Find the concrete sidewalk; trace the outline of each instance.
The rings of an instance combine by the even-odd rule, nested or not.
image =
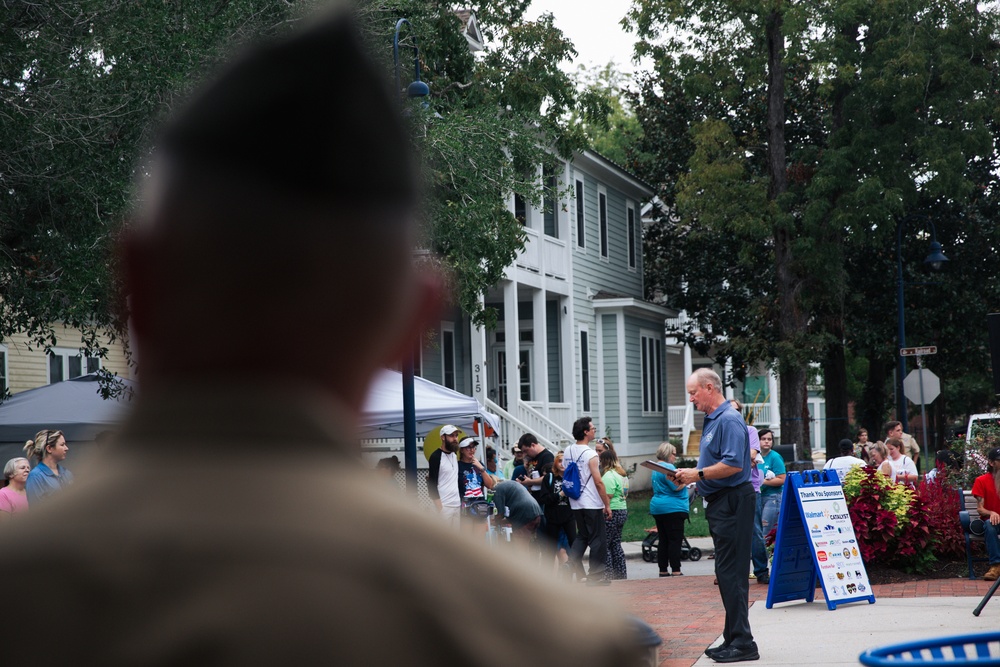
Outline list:
[[[912,640],[996,630],[1000,627],[1000,593],[991,601],[978,618],[971,612],[990,588],[990,582],[955,578],[873,586],[876,604],[855,603],[828,610],[819,589],[814,603],[790,602],[766,610],[767,586],[750,585],[750,621],[761,656],[755,665],[858,665],[858,655],[865,650]],[[663,639],[660,654],[660,667],[700,667],[717,664],[703,655],[704,648],[720,643],[724,617],[719,591],[705,575],[673,578],[615,581],[607,590],[626,610],[648,623]]]

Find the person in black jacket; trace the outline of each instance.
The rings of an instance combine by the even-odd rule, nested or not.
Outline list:
[[[545,519],[541,533],[551,552],[556,555],[561,565],[567,565],[569,549],[576,537],[576,525],[568,497],[562,492],[563,452],[558,452],[551,464],[546,464],[541,470],[541,489],[538,493],[538,498],[543,510]]]

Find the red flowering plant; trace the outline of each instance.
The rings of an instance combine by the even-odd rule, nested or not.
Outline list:
[[[936,538],[928,519],[928,504],[907,486],[895,484],[872,468],[858,466],[849,471],[843,482],[845,496],[860,551],[867,564],[877,563],[911,572],[925,572],[936,559],[933,550]]]
[[[926,525],[934,538],[933,551],[934,555],[941,559],[963,558],[965,552],[964,539],[958,517],[960,500],[959,491],[951,485],[952,475],[944,468],[934,481],[922,481],[917,492],[919,498],[925,507]]]

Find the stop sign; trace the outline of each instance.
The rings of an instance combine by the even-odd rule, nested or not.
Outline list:
[[[919,405],[923,403],[929,404],[935,400],[940,393],[940,381],[938,377],[928,369],[914,369],[905,378],[903,384],[904,395],[913,403]],[[921,401],[921,376],[923,387],[923,401]]]

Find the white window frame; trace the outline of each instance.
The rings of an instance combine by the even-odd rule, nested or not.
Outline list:
[[[46,355],[46,370],[47,384],[51,384],[53,356],[57,356],[62,358],[62,381],[64,381],[87,374],[88,361],[92,359],[96,360],[98,371],[103,367],[101,357],[84,357],[81,352],[80,348],[55,347],[51,347]],[[70,377],[69,372],[69,359],[73,357],[81,357],[81,375]]]
[[[579,251],[586,251],[586,234],[585,195],[586,187],[583,178],[575,178],[574,193],[575,204],[576,240],[576,249]]]
[[[5,395],[9,387],[9,351],[6,344],[0,344],[0,355],[2,355],[2,359],[0,359],[0,385],[0,395]]]
[[[603,186],[598,186],[598,217],[599,239],[599,246],[600,256],[602,261],[610,261],[610,240],[609,231],[608,200],[607,189]]]
[[[457,370],[457,347],[455,335],[455,326],[454,322],[442,322],[441,327],[441,375],[442,385],[457,391],[458,381]],[[447,352],[445,342],[445,333],[450,334],[451,340],[451,354],[452,380],[453,386],[448,387],[447,380]]]
[[[637,216],[635,203],[627,200],[626,207],[626,238],[629,246],[627,254],[628,270],[633,273],[637,271],[638,259],[637,242],[638,238],[637,229]]]
[[[664,347],[662,335],[650,330],[640,329],[640,352],[642,395],[642,415],[663,415],[663,361]],[[654,361],[656,362],[655,373],[650,376]]]

